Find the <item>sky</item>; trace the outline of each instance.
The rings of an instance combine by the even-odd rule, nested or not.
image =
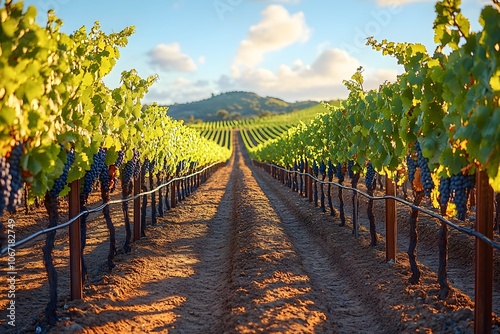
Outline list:
[[[392,82],[403,69],[392,57],[384,56],[364,44],[368,36],[395,42],[423,43],[431,54],[435,48],[433,26],[435,1],[423,0],[185,0],[26,0],[24,5],[33,5],[39,10],[38,19],[41,24],[45,23],[47,9],[54,9],[57,15],[64,23],[62,30],[69,34],[85,25],[89,30],[97,20],[105,33],[118,32],[129,26],[135,26],[135,34],[130,37],[128,45],[120,50],[120,58],[112,72],[104,79],[109,88],[119,86],[121,71],[136,69],[141,77],[158,74],[159,79],[152,87],[143,101],[147,103],[157,102],[162,105],[191,102],[229,91],[251,91],[263,96],[277,97],[289,102],[308,100],[328,100],[347,97],[348,92],[341,81],[349,79],[359,66],[363,66],[365,79],[364,89],[374,89],[387,80]],[[476,31],[480,29],[478,21],[481,10],[490,0],[462,0],[462,10]]]

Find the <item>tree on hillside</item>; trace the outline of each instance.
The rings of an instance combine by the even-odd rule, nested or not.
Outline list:
[[[229,112],[228,111],[224,109],[221,109],[216,112],[216,116],[222,120],[224,120],[228,118],[229,114]]]

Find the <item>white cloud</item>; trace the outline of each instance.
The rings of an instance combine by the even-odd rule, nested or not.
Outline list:
[[[262,10],[262,20],[258,23],[250,28],[247,38],[241,42],[234,64],[237,65],[242,65],[246,67],[253,67],[259,64],[266,53],[279,50],[295,43],[300,42],[306,42],[309,38],[311,29],[306,25],[304,14],[301,12],[291,15],[282,5],[271,5]]]
[[[262,95],[279,97],[289,101],[309,99],[316,100],[327,100],[335,98],[345,98],[348,92],[341,81],[349,79],[361,64],[356,58],[350,56],[346,51],[336,48],[324,49],[312,64],[306,64],[300,59],[295,60],[292,66],[282,65],[275,71],[262,68],[246,68],[239,71],[233,71],[231,78],[225,76],[221,77],[218,83],[221,91],[240,89],[252,91]],[[396,77],[396,71],[382,70],[376,70],[370,71],[368,68],[365,72],[365,89],[376,88],[386,80],[393,81]]]
[[[204,63],[205,65],[206,60],[205,56],[199,56],[198,59],[198,63],[203,65]]]
[[[195,63],[190,56],[181,52],[180,44],[176,43],[171,44],[158,44],[155,48],[148,52],[148,56],[150,57],[150,64],[154,67],[166,72],[178,71],[181,72],[194,72],[197,68]]]

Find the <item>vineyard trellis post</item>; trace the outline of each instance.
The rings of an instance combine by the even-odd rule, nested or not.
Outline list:
[[[140,240],[141,236],[141,217],[140,213],[141,209],[141,205],[140,203],[141,199],[142,198],[139,197],[135,198],[133,203],[134,211],[134,225],[133,229],[134,229],[133,233],[134,241]],[[141,176],[139,175],[138,177],[134,179],[133,184],[134,191],[134,196],[138,195],[141,191],[141,179],[140,181]]]
[[[70,260],[70,300],[78,300],[83,298],[82,260],[81,233],[80,218],[77,218],[69,227],[69,238]],[[69,219],[70,219],[76,216],[80,213],[80,179],[74,181],[70,184],[69,201]]]
[[[478,238],[475,239],[475,299],[474,326],[474,333],[490,333],[492,324],[492,297],[493,275],[493,248]],[[485,171],[481,171],[477,173],[477,208],[477,214],[475,227],[476,231],[493,240],[494,208],[494,193],[492,188],[489,184],[488,177]]]
[[[386,260],[387,262],[391,261],[396,262],[397,242],[397,230],[396,207],[396,203],[394,199],[385,199],[386,215]],[[395,196],[395,188],[394,181],[390,178],[386,176],[386,196]]]

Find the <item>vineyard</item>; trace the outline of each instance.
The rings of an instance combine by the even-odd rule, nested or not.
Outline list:
[[[345,84],[350,96],[339,104],[327,103],[287,114],[248,119],[188,124],[170,118],[167,107],[141,102],[158,77],[141,78],[134,69],[121,73],[121,86],[110,90],[102,80],[113,68],[134,27],[106,35],[97,22],[88,32],[84,27],[70,35],[60,32],[61,20],[50,11],[44,28],[36,23],[37,9],[7,0],[0,10],[0,191],[0,252],[6,280],[0,287],[1,331],[6,333],[85,332],[361,332],[372,333],[427,332],[484,333],[500,331],[500,114],[500,3],[494,0],[481,11],[481,32],[472,32],[458,1],[438,0],[434,25],[436,48],[431,55],[423,45],[367,39],[367,45],[398,60],[405,70],[393,83],[386,82],[376,90],[365,90],[361,66]]]

